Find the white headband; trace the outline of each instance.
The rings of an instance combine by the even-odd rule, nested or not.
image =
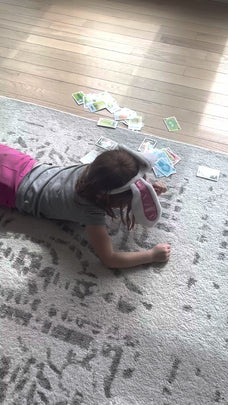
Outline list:
[[[117,194],[121,193],[130,189],[130,185],[138,180],[142,178],[145,173],[141,169],[136,176],[135,176],[129,181],[124,185],[118,188],[114,189],[109,192],[109,194]]]
[[[151,227],[155,225],[160,218],[161,214],[161,206],[158,199],[157,195],[154,189],[150,183],[143,179],[144,173],[151,171],[154,164],[154,156],[150,153],[143,154],[130,149],[124,145],[118,145],[118,149],[122,149],[127,151],[131,155],[137,159],[140,164],[140,168],[138,174],[129,181],[124,185],[118,188],[111,190],[108,194],[118,194],[128,190],[132,190],[132,212],[135,218],[136,222],[144,226]]]

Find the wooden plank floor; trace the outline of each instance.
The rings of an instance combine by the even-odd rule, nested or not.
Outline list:
[[[77,106],[71,98],[72,92],[81,90],[86,93],[107,90],[116,98],[120,105],[134,109],[143,115],[144,123],[143,132],[228,153],[228,5],[206,0],[199,1],[167,0],[74,0],[0,0],[0,94],[55,108],[93,119],[109,114],[103,111],[95,115],[84,110],[82,106]],[[168,133],[162,118],[175,115],[180,123],[182,130],[176,133]]]

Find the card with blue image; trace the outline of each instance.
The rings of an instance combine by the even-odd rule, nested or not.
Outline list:
[[[167,177],[174,173],[176,173],[176,171],[173,167],[168,158],[163,158],[163,157],[156,161],[155,166],[157,169]]]
[[[164,174],[159,171],[161,170],[156,169],[158,168],[154,166],[153,169],[154,172],[157,178],[160,178],[166,176]]]

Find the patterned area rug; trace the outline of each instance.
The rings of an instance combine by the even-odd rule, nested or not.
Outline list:
[[[157,138],[158,148],[169,146],[183,159],[177,166],[177,174],[165,180],[169,190],[161,199],[163,210],[162,218],[155,228],[149,231],[139,226],[128,234],[118,221],[108,224],[115,248],[134,250],[149,248],[158,243],[170,242],[172,246],[171,260],[166,265],[148,265],[126,270],[109,270],[102,265],[87,242],[85,229],[73,223],[43,220],[21,215],[13,210],[0,209],[1,323],[1,378],[0,403],[6,405],[176,405],[228,405],[228,263],[226,254],[228,243],[228,160],[227,155]],[[136,149],[145,136],[123,129],[107,129],[96,126],[96,122],[58,111],[1,97],[0,102],[0,141],[32,155],[40,161],[66,165],[74,163],[93,148],[96,140],[103,135]],[[219,181],[215,183],[195,176],[199,164],[222,170]]]

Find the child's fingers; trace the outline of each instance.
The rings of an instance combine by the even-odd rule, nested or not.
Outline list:
[[[155,182],[153,185],[154,188],[156,192],[160,193],[158,194],[165,193],[167,190],[167,188],[164,183],[160,182]]]

